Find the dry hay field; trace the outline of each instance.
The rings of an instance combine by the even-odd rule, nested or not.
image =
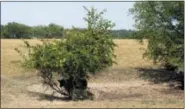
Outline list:
[[[92,100],[76,101],[68,101],[62,98],[56,94],[52,95],[51,91],[45,89],[40,82],[40,79],[37,75],[37,70],[30,70],[22,68],[18,62],[20,60],[20,56],[13,49],[24,43],[20,40],[14,39],[2,39],[1,42],[1,107],[4,108],[65,108],[63,107],[72,108],[82,108],[80,107],[89,108],[183,108],[184,100],[184,91],[170,87],[168,82],[162,82],[163,78],[168,77],[168,74],[162,71],[156,69],[157,66],[152,64],[152,60],[142,59],[143,50],[147,45],[147,40],[143,45],[139,44],[136,40],[129,40],[125,39],[121,40],[114,40],[117,45],[118,45],[115,49],[115,53],[117,56],[116,60],[117,64],[113,65],[112,67],[105,70],[93,77],[89,81],[88,86],[92,91],[95,95],[95,99],[91,101]],[[40,41],[33,39],[28,41],[33,44],[37,43]],[[145,79],[146,75],[150,76],[150,79]],[[156,74],[163,74],[161,75],[157,77]]]

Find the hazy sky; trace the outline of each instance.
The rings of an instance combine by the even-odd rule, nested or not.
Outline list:
[[[115,23],[117,25],[113,28],[116,29],[134,29],[134,19],[133,21],[132,15],[129,14],[128,9],[132,7],[133,6],[134,2],[2,2],[1,5],[1,23],[4,24],[15,21],[16,22],[23,23],[30,26],[39,25],[47,25],[50,23],[55,23],[64,27],[65,28],[71,28],[72,26],[79,27],[83,28],[86,27],[86,23],[84,22],[83,18],[86,14],[86,12],[83,8],[85,5],[88,9],[92,6],[96,8],[96,9],[100,11],[104,9],[108,10],[107,11],[104,16],[108,19]]]

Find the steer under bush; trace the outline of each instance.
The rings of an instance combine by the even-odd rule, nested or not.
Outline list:
[[[85,79],[76,79],[76,80],[72,78],[68,78],[70,79],[62,79],[57,81],[60,83],[60,87],[65,89],[68,93],[68,96],[69,98],[74,100],[81,99],[81,100],[86,99],[92,98],[93,97],[92,93],[90,96],[89,93],[87,90],[87,80]]]

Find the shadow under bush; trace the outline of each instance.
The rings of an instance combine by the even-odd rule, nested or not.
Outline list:
[[[179,88],[183,90],[184,90],[184,71],[180,71],[174,72],[176,71],[169,71],[164,69],[158,68],[160,69],[144,68],[136,68],[139,73],[139,76],[144,79],[146,79],[155,83],[155,84],[159,83],[172,82],[177,82],[179,84],[178,87]]]

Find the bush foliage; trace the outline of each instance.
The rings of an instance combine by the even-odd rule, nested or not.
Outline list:
[[[25,45],[28,50],[28,54],[24,57],[24,64],[30,67],[38,69],[40,74],[43,79],[43,83],[44,83],[63,95],[67,95],[70,98],[74,100],[91,98],[87,90],[87,79],[89,74],[96,74],[96,72],[100,71],[105,68],[110,66],[114,63],[113,59],[114,56],[113,52],[115,44],[114,44],[110,34],[110,29],[115,25],[110,21],[102,17],[103,13],[104,15],[105,10],[98,13],[95,8],[87,9],[85,6],[84,8],[87,12],[87,17],[83,19],[88,23],[87,28],[83,31],[78,31],[74,28],[67,34],[66,39],[61,39],[52,41],[42,40],[42,44],[33,46],[29,44],[29,43],[25,41]],[[61,87],[57,86],[58,81]],[[20,53],[19,49],[15,49]],[[60,80],[56,80],[57,76]],[[62,90],[63,87],[65,91]]]
[[[139,2],[135,3],[134,7],[130,10],[136,20],[136,27],[138,30],[136,34],[137,38],[140,39],[148,39],[148,47],[146,51],[145,55],[154,60],[154,62],[162,62],[163,65],[169,70],[174,70],[178,68],[184,68],[184,2],[182,1],[165,2],[161,1],[149,1],[147,2]]]

